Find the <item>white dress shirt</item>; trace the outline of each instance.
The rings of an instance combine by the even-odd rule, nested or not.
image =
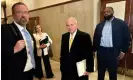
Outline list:
[[[27,60],[26,65],[24,69],[24,72],[28,71],[33,68],[33,65],[31,61],[31,57],[28,51],[29,51],[27,47],[26,46],[27,56]],[[14,21],[14,22],[20,31],[22,35],[22,36],[26,43],[26,37],[25,39],[24,32],[22,31],[24,28],[24,27],[18,24]],[[31,40],[32,42],[33,45],[33,40]],[[26,27],[25,26],[25,28],[26,28]],[[27,30],[27,32],[28,32],[28,31]],[[27,43],[26,44],[27,46]]]
[[[77,29],[72,35],[70,32],[69,40],[69,42],[72,37],[73,40],[73,42],[77,32]],[[71,44],[71,46],[72,46],[72,45]]]
[[[71,39],[72,37],[73,41],[77,32],[77,30],[72,34],[70,33],[69,39]]]

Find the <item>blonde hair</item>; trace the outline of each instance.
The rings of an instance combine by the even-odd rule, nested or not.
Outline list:
[[[37,26],[40,26],[41,27],[41,31],[42,33],[42,28],[39,23],[38,25],[37,23],[37,25],[35,25],[34,29],[36,34],[37,33],[37,29],[36,31]]]

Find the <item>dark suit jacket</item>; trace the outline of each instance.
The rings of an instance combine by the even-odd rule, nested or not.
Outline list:
[[[123,21],[117,18],[114,18],[112,22],[112,34],[113,44],[113,48],[117,49],[118,51],[119,52],[121,51],[125,53],[127,52],[130,44],[130,34],[128,29],[128,25]],[[99,23],[96,27],[93,40],[93,47],[94,51],[98,51],[99,50],[102,34],[102,32],[105,22],[104,20],[103,22]],[[118,52],[118,56],[119,54]]]
[[[27,79],[24,79],[23,74],[27,59],[27,53],[26,48],[25,48],[19,52],[15,54],[14,53],[14,47],[17,41],[19,40],[23,40],[22,34],[20,32],[17,26],[13,23],[10,24],[10,25],[12,25],[10,26],[9,26],[9,24],[5,24],[3,26],[2,24],[1,31],[1,44],[2,42],[1,49],[1,66],[2,74],[1,72],[2,76],[2,80],[25,80]],[[31,35],[33,39],[34,43],[34,57],[36,57],[36,51],[35,40],[32,35]],[[12,29],[11,27],[12,26],[13,27]]]
[[[61,50],[60,64],[60,68],[62,73],[62,76],[66,75],[67,76],[73,76],[78,77],[77,73],[76,62],[78,62],[84,59],[88,60],[87,61],[87,70],[85,71],[92,72],[93,72],[93,67],[94,65],[93,60],[92,45],[91,39],[89,34],[82,32],[78,30],[77,31],[77,32],[73,41],[70,52],[69,51],[69,39],[70,33],[66,33],[62,35]]]

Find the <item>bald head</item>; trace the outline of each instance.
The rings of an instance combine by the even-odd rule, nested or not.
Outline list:
[[[113,7],[107,7],[104,9],[109,9],[113,14],[114,12],[114,11]]]
[[[77,23],[77,21],[75,17],[69,17],[67,20],[68,23],[70,21],[75,23],[76,25]]]
[[[113,17],[114,11],[112,7],[106,7],[104,10],[104,16],[105,20],[109,20]]]
[[[78,27],[76,18],[72,17],[69,17],[66,22],[66,24],[68,32],[70,32],[72,34],[76,31]]]

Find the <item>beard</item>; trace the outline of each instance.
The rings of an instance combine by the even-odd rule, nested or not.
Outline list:
[[[21,20],[18,22],[21,26],[27,26],[25,25],[29,22],[28,21],[26,18],[23,17],[19,19]]]
[[[106,16],[104,16],[105,21],[106,20],[110,20],[113,16],[113,14],[110,15]]]

